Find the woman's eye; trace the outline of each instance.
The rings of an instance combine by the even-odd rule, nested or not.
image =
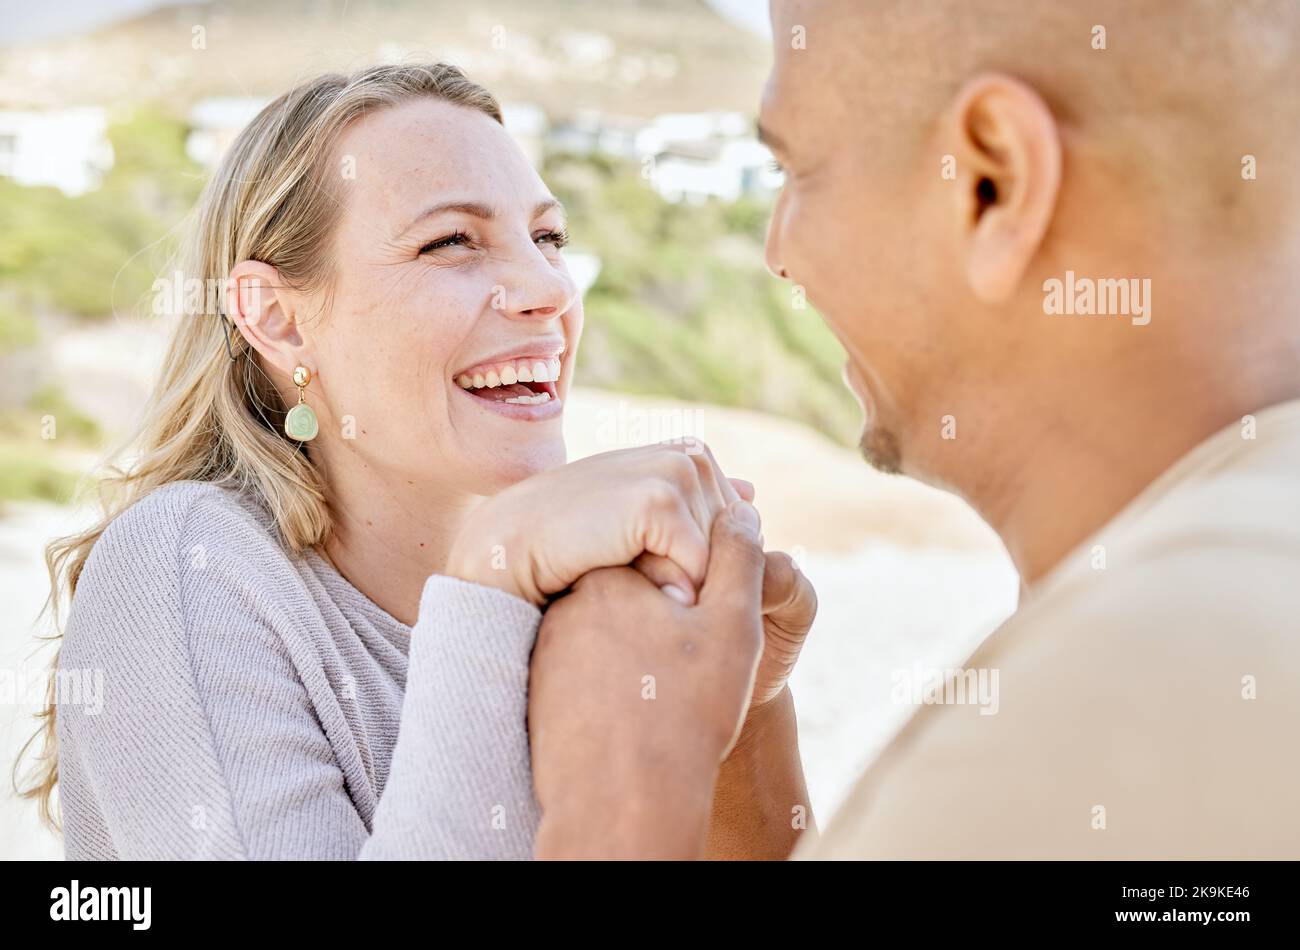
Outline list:
[[[421,248],[419,253],[422,254],[432,251],[449,247],[462,245],[468,242],[468,236],[460,232],[429,242]]]
[[[554,230],[541,233],[536,238],[537,243],[550,243],[558,249],[566,246],[569,241],[567,231],[563,230]]]

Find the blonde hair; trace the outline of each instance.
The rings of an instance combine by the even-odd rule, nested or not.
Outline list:
[[[107,458],[97,479],[100,520],[85,531],[53,540],[44,550],[51,588],[45,607],[50,610],[58,641],[61,600],[72,601],[81,572],[95,542],[119,513],[160,486],[180,480],[219,481],[256,495],[272,514],[286,545],[296,551],[324,542],[332,528],[321,475],[306,453],[277,426],[288,408],[241,335],[227,331],[227,317],[203,312],[203,302],[187,297],[139,428]],[[493,95],[447,64],[376,65],[353,75],[328,74],[293,89],[269,104],[235,139],[197,203],[178,269],[188,283],[197,277],[204,287],[223,286],[236,262],[251,259],[275,266],[284,284],[298,291],[328,289],[333,263],[326,251],[340,208],[334,150],[345,127],[366,114],[417,97],[432,97],[482,112],[501,123],[500,108]],[[58,781],[55,678],[51,675],[41,726],[23,747],[14,768],[14,785],[20,796],[38,800],[42,821],[57,830],[61,824],[51,800]],[[27,787],[19,787],[18,769],[32,744],[43,736],[44,743]],[[134,451],[126,468],[116,464],[128,450]]]

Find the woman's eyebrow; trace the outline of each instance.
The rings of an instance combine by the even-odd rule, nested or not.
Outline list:
[[[491,220],[496,217],[495,209],[481,202],[453,200],[433,205],[425,209],[413,219],[401,233],[406,234],[417,224],[427,218],[440,214],[450,212],[462,213],[485,220]],[[563,216],[564,212],[563,204],[553,197],[539,202],[533,210],[533,220],[553,209],[558,209]]]
[[[485,220],[491,220],[495,215],[495,210],[486,204],[471,201],[453,200],[433,205],[425,209],[412,220],[400,233],[404,234],[408,232],[418,223],[429,217],[448,212],[456,212],[465,214]]]

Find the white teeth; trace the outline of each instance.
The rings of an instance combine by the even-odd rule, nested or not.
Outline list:
[[[529,404],[531,405],[542,404],[550,401],[551,397],[549,392],[543,392],[534,395],[513,397],[505,399],[504,402],[515,404]]]
[[[561,362],[558,358],[545,361],[520,362],[515,364],[502,364],[486,371],[485,373],[461,374],[455,380],[461,388],[470,389],[534,382],[538,383],[555,382],[559,380],[561,369]]]

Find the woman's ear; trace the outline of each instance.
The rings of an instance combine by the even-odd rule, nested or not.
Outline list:
[[[308,359],[296,322],[294,297],[281,283],[277,269],[262,262],[247,260],[238,263],[231,271],[225,290],[226,309],[235,325],[246,340],[269,363],[289,376],[297,365],[307,365],[314,373],[315,367]]]
[[[974,78],[963,87],[949,113],[950,133],[955,139],[961,211],[965,218],[967,241],[966,277],[976,297],[988,303],[1003,303],[1013,295],[1045,235],[1056,205],[1062,178],[1062,148],[1056,120],[1045,102],[1031,87],[1009,76],[994,74]]]

